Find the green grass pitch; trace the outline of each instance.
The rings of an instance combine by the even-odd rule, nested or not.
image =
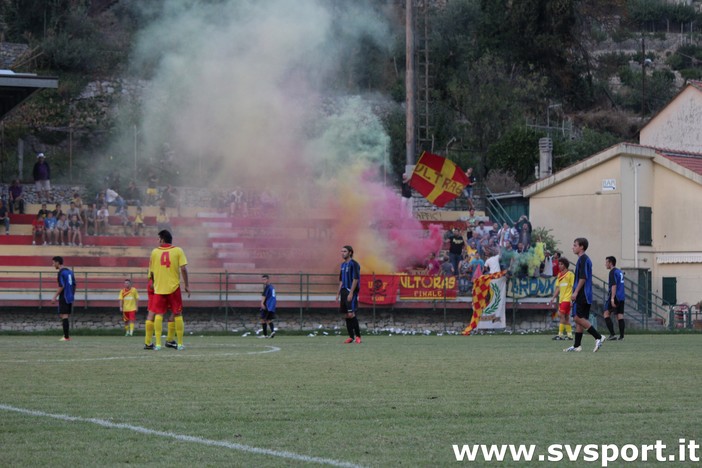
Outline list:
[[[116,465],[277,467],[282,466],[456,466],[452,444],[536,444],[543,454],[549,444],[654,444],[657,440],[676,448],[680,439],[702,441],[702,335],[631,335],[623,342],[606,342],[600,352],[592,354],[594,340],[586,335],[582,353],[562,353],[568,342],[555,342],[545,335],[505,336],[367,336],[361,345],[343,345],[341,336],[278,336],[272,340],[233,336],[187,336],[185,350],[144,351],[142,337],[78,336],[68,343],[60,343],[57,336],[0,336],[0,466],[112,466]],[[523,463],[464,463],[475,466],[527,466]],[[587,466],[580,463],[541,463],[545,466]]]

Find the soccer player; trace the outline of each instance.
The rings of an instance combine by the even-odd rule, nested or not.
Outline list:
[[[336,300],[340,301],[340,311],[345,317],[347,330],[350,337],[343,342],[347,344],[355,342],[361,344],[360,326],[356,314],[358,302],[358,297],[360,289],[360,264],[353,259],[354,249],[349,245],[344,245],[341,250],[343,262],[340,268],[340,273],[339,277],[340,283],[338,292],[336,296]]]
[[[559,333],[552,339],[557,340],[573,340],[572,327],[569,322],[571,310],[571,300],[574,281],[574,274],[569,269],[570,261],[563,257],[558,260],[559,270],[555,285],[557,289],[549,302],[549,306],[558,297],[559,329]]]
[[[125,325],[125,336],[133,336],[134,329],[135,327],[136,313],[138,309],[138,301],[139,297],[137,289],[132,286],[131,280],[125,279],[124,284],[124,288],[120,290],[118,300],[119,298],[119,305]]]
[[[153,312],[154,316],[152,324],[147,317],[146,328],[147,341],[151,335],[155,335],[155,344],[145,343],[145,349],[152,349],[157,350],[161,349],[161,337],[163,321],[163,314],[170,308],[175,316],[174,320],[178,350],[183,350],[184,325],[182,315],[182,299],[180,283],[182,277],[185,292],[190,296],[189,283],[187,271],[187,259],[182,249],[172,245],[172,234],[167,230],[162,230],[158,233],[159,239],[159,246],[152,251],[149,266],[149,277],[153,279],[154,295],[152,304],[149,313]]]
[[[57,275],[58,288],[52,299],[51,303],[58,301],[58,312],[62,322],[63,332],[63,336],[59,341],[70,341],[69,328],[70,328],[69,319],[71,313],[75,295],[76,285],[75,277],[73,271],[63,265],[64,259],[58,255],[52,258],[54,269],[59,270]]]
[[[590,244],[586,238],[576,238],[573,243],[572,250],[578,257],[575,269],[575,289],[572,294],[573,310],[571,314],[574,318],[576,324],[576,328],[574,345],[563,350],[566,352],[580,352],[582,349],[581,345],[584,329],[595,338],[595,346],[593,352],[597,352],[601,347],[605,339],[588,320],[592,301],[592,263],[585,252]]]
[[[260,309],[260,318],[264,337],[268,337],[268,326],[270,326],[271,332],[270,338],[274,338],[275,334],[276,334],[273,322],[275,320],[275,316],[276,302],[277,304],[275,287],[270,282],[269,274],[264,274],[262,276],[263,288]]]
[[[610,334],[607,340],[623,340],[625,327],[624,314],[625,291],[624,278],[624,274],[620,269],[616,268],[616,258],[613,256],[608,256],[605,263],[606,267],[609,271],[608,293],[604,312],[605,322]],[[611,313],[616,313],[618,321],[619,331],[619,337],[615,336],[613,322],[611,318]]]

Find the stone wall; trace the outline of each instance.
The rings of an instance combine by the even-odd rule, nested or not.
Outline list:
[[[358,315],[362,330],[393,333],[460,333],[470,321],[469,311],[447,309],[445,315],[443,309],[399,310],[377,309],[374,317],[372,309],[362,309]],[[257,309],[222,310],[216,309],[190,309],[185,312],[186,333],[221,332],[245,333],[260,329]],[[288,331],[313,333],[332,332],[346,327],[338,311],[318,309],[302,312],[298,309],[282,309],[277,313],[277,328],[283,332]],[[0,308],[0,332],[56,332],[60,330],[59,319],[53,306],[40,309],[32,308]],[[72,328],[93,331],[121,330],[122,325],[121,314],[116,309],[87,309],[79,308],[71,315]],[[535,332],[553,329],[554,325],[550,318],[550,311],[521,311],[516,313],[516,326],[512,328],[512,312],[507,310],[508,331],[525,332]],[[137,316],[137,330],[143,330],[146,312],[139,312]]]

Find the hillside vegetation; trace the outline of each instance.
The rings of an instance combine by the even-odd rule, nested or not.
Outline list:
[[[701,1],[687,5],[655,0],[436,0],[417,12],[419,45],[428,45],[431,140],[420,141],[420,148],[447,154],[463,166],[477,166],[480,179],[494,181],[493,191],[509,190],[533,180],[538,138],[549,135],[554,139],[554,171],[621,140],[635,140],[639,128],[675,95],[688,79],[702,79]],[[104,149],[122,128],[124,152],[132,151],[140,122],[139,91],[153,71],[147,63],[137,68],[131,65],[134,43],[139,31],[158,15],[166,0],[149,0],[147,9],[139,0],[98,1],[80,0],[0,0],[0,29],[3,41],[27,44],[29,49],[12,64],[13,71],[59,76],[59,90],[40,92],[4,120],[0,157],[2,182],[7,182],[16,172],[16,141],[21,138],[35,151],[51,147],[57,180],[67,177],[69,152],[74,171],[94,169],[100,157],[109,158]],[[394,41],[384,45],[367,36],[346,53],[329,86],[331,92],[381,96],[386,100],[379,111],[391,142],[389,150],[395,173],[401,173],[405,162],[404,68],[405,64],[404,1],[368,0],[368,7],[387,22]],[[346,8],[344,1],[328,1],[332,13]],[[143,158],[144,165],[159,158],[151,153]],[[112,171],[108,160],[100,170]]]

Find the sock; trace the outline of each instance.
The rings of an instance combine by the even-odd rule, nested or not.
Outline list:
[[[566,324],[565,327],[566,332],[567,336],[572,338],[572,327],[570,324]]]
[[[264,336],[268,336],[268,327],[266,322],[262,323],[262,327],[263,333]]]
[[[133,322],[130,322],[129,325],[129,329],[130,335],[133,335],[134,330],[135,326]]]
[[[154,322],[151,320],[146,320],[145,325],[145,345],[151,345],[154,332]]]
[[[356,337],[360,338],[361,335],[360,330],[360,326],[357,317],[355,317],[352,319],[352,323],[355,334]]]
[[[354,331],[352,321],[352,319],[348,318],[346,318],[346,324],[347,330],[349,337],[353,339],[354,337]]]
[[[595,326],[592,326],[586,331],[590,334],[596,339],[598,340],[602,338],[602,335],[593,327]]]
[[[183,316],[179,315],[175,317],[175,331],[177,339],[177,344],[180,346],[184,345],[183,344],[184,329],[184,325]]]
[[[561,324],[563,323],[559,324],[558,335],[558,336],[562,336],[564,333],[565,328],[565,324]]]
[[[612,321],[611,317],[606,317],[605,320],[606,326],[610,333],[610,335],[614,335],[615,334],[614,331],[613,321]]]
[[[270,324],[269,322],[269,326],[272,334],[273,332],[274,334],[275,330],[274,325],[272,321]]]
[[[580,347],[581,345],[583,334],[582,332],[576,332],[575,334],[574,347]]]
[[[175,340],[175,336],[176,326],[174,321],[169,321],[167,324],[167,334],[166,341],[173,341]]]
[[[69,327],[70,327],[68,318],[64,318],[66,319],[62,319],[62,325],[64,336],[64,338],[68,339],[69,337]]]
[[[154,322],[154,330],[155,344],[157,347],[161,347],[162,324],[163,322],[163,315],[159,314],[158,313],[155,317]]]
[[[618,324],[620,333],[620,338],[624,338],[625,322],[625,321],[623,318],[618,320]]]

